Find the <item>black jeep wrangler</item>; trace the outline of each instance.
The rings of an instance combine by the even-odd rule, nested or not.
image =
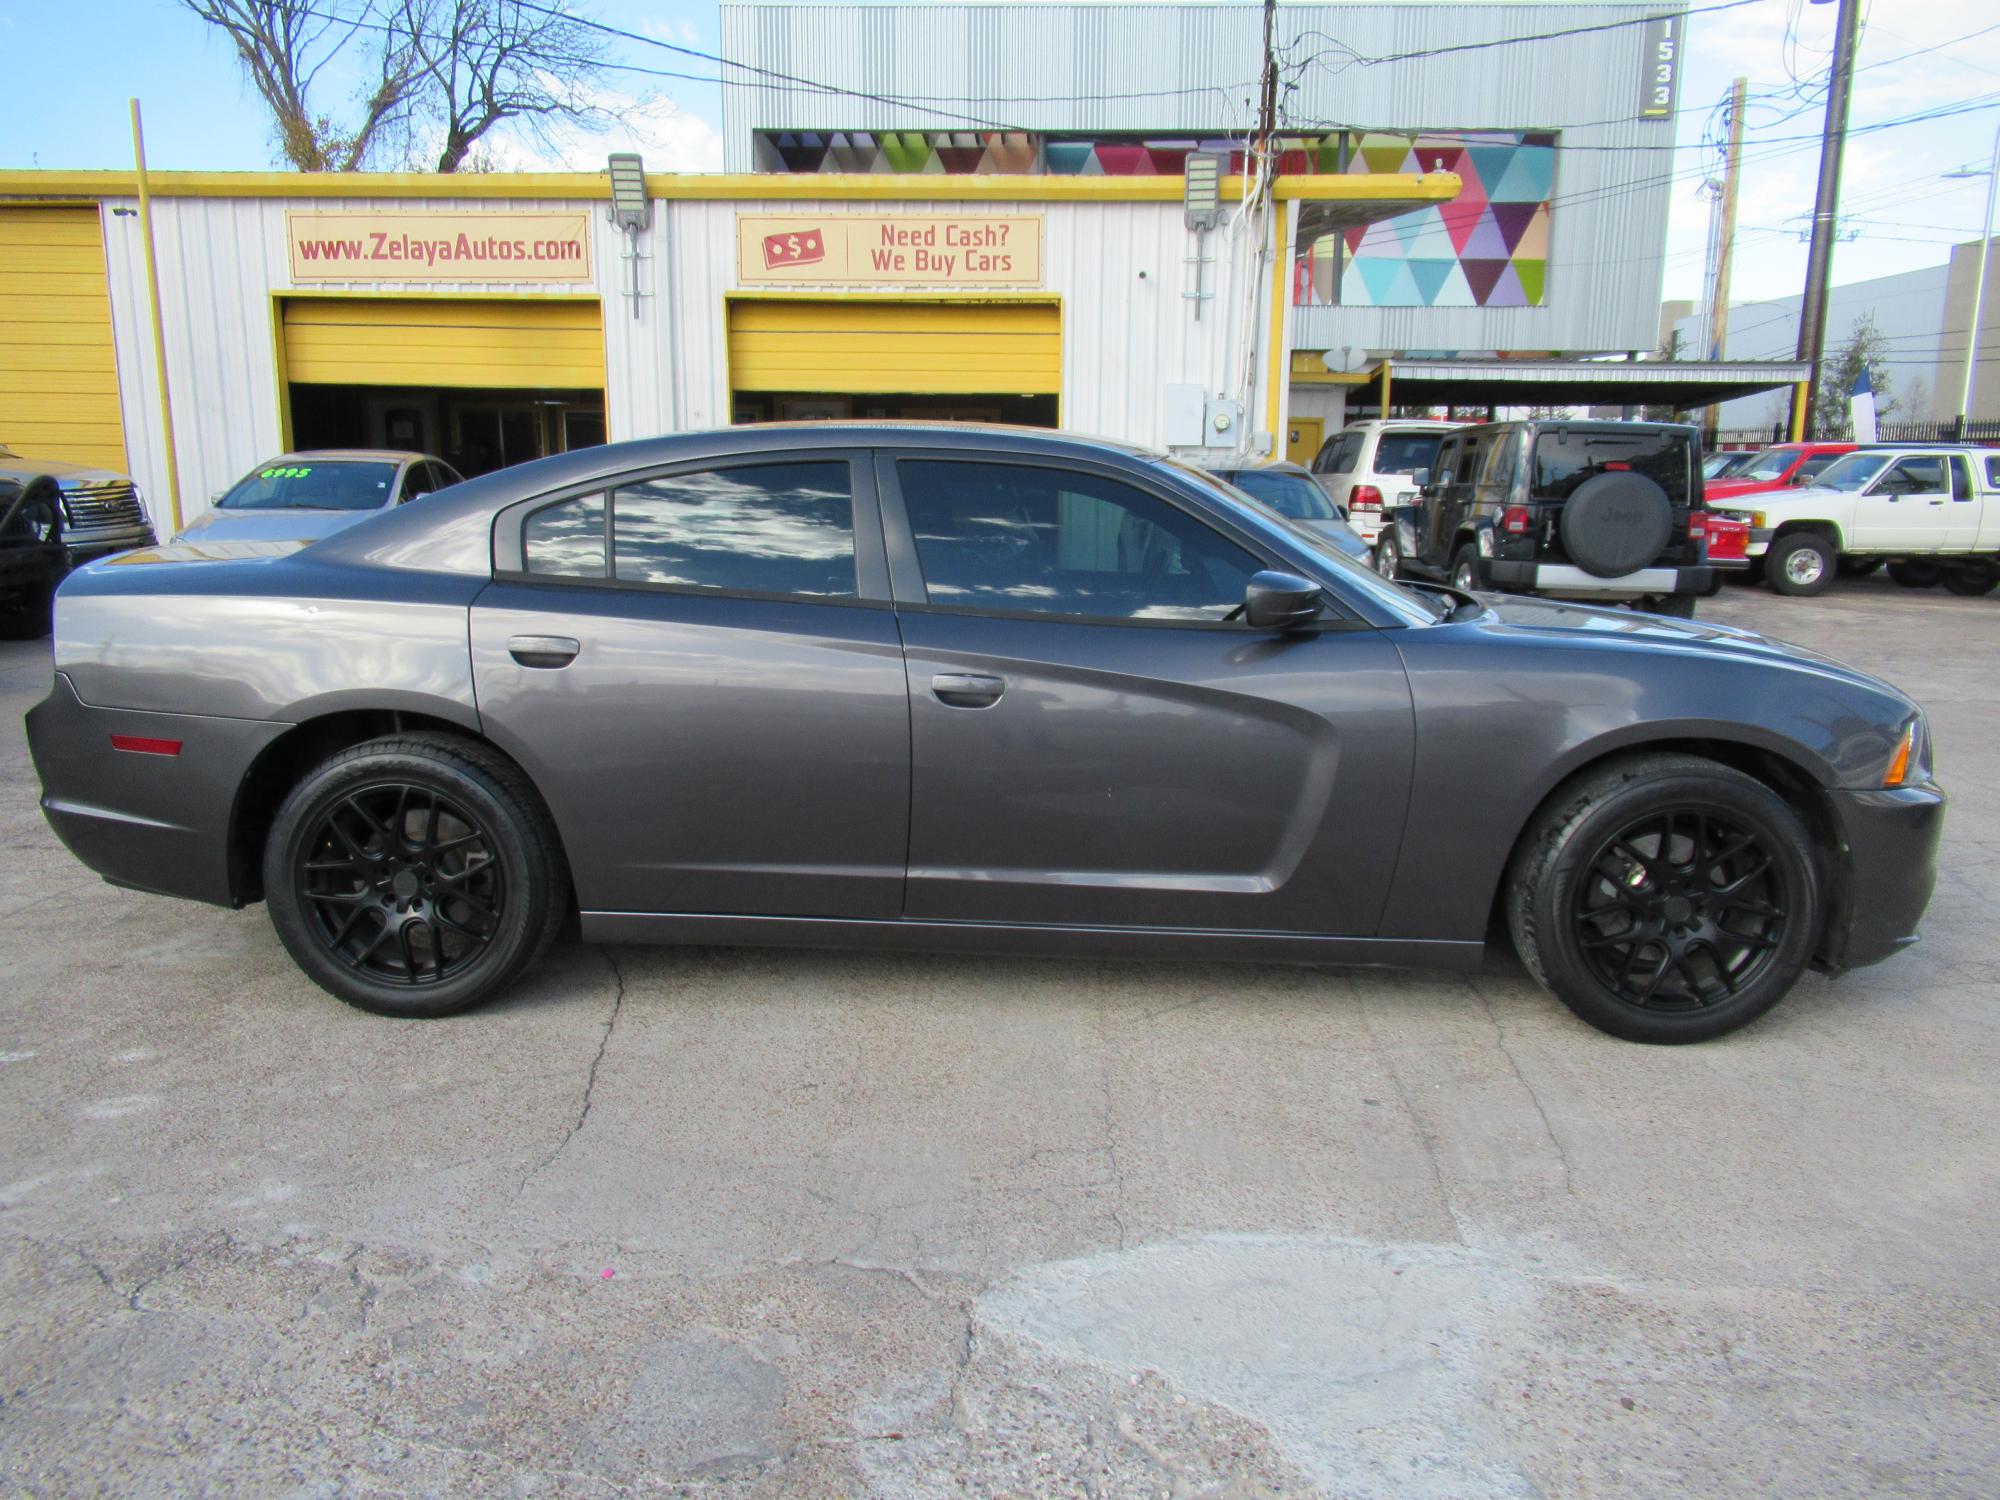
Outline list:
[[[1698,433],[1692,425],[1547,419],[1473,425],[1448,434],[1415,502],[1386,514],[1374,561],[1384,576],[1430,577],[1467,591],[1493,589],[1612,602],[1633,601],[1654,612],[1691,618],[1696,597],[1709,590],[1713,575],[1706,558],[1706,521]]]

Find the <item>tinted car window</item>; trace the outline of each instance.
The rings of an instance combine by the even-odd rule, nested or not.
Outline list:
[[[1690,475],[1690,445],[1684,437],[1668,432],[1583,430],[1556,428],[1542,431],[1534,441],[1532,491],[1539,498],[1565,499],[1587,480],[1606,471],[1632,471],[1657,483],[1676,507],[1688,503]]]
[[[1962,455],[1953,455],[1951,461],[1951,471],[1952,493],[1954,500],[1970,500],[1974,493],[1970,468],[1967,458]]]
[[[361,511],[379,509],[389,502],[398,466],[391,462],[298,460],[269,464],[243,479],[216,502],[219,509],[234,511],[302,509]]]
[[[605,500],[601,494],[593,494],[546,506],[530,514],[523,531],[523,555],[528,573],[570,577],[601,578],[606,577]]]
[[[852,501],[848,463],[836,461],[755,465],[661,477],[614,491],[612,534],[615,578],[624,581],[742,592],[847,598],[857,594]]]
[[[436,488],[429,463],[418,462],[410,465],[405,474],[401,500],[406,502],[430,493]]]
[[[1363,439],[1363,434],[1351,432],[1342,434],[1333,442],[1328,456],[1321,466],[1321,472],[1344,473],[1352,471],[1356,466]]]
[[[1435,432],[1386,432],[1381,437],[1373,464],[1374,472],[1386,474],[1413,475],[1418,469],[1431,467],[1435,463],[1443,435]]]
[[[1250,469],[1230,472],[1219,476],[1291,520],[1328,520],[1336,518],[1336,509],[1321,488],[1299,473]]]
[[[1986,458],[1986,468],[1987,482],[1990,487],[2000,488],[2000,454]]]
[[[1173,505],[1118,481],[1055,468],[964,462],[905,460],[897,468],[930,602],[935,604],[1114,618],[1219,621],[1242,604],[1248,579],[1261,566],[1253,556]]]

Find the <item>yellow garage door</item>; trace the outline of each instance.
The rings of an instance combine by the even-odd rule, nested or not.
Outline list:
[[[732,388],[739,391],[877,394],[1058,394],[1060,389],[1061,333],[1060,308],[1052,303],[949,301],[825,301],[801,300],[737,300],[730,304],[729,355]]]
[[[99,213],[96,208],[6,208],[0,208],[0,441],[21,455],[66,460],[124,472],[126,460]]]
[[[603,389],[606,380],[600,307],[597,301],[432,299],[312,298],[287,300],[282,308],[287,379],[296,383],[414,387],[565,389]]]

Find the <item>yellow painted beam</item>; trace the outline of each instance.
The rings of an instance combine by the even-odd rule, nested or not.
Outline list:
[[[1286,301],[1293,265],[1288,238],[1288,204],[1282,200],[1272,204],[1274,241],[1268,354],[1266,431],[1272,435],[1275,457],[1283,453],[1277,437],[1282,419],[1281,399],[1289,360],[1284,337]]]
[[[1184,189],[1180,176],[943,175],[939,174],[648,174],[648,188],[655,198],[689,201],[1044,202],[1180,202]],[[483,174],[225,172],[161,172],[148,174],[153,198],[192,198],[570,200],[609,200],[609,180],[603,173],[507,173]],[[1279,176],[1274,191],[1280,201],[1408,204],[1412,207],[1455,199],[1461,183],[1454,174],[1349,174]],[[137,196],[137,180],[133,172],[0,170],[0,200],[88,201]],[[1221,182],[1223,199],[1241,199],[1243,179],[1232,175]]]

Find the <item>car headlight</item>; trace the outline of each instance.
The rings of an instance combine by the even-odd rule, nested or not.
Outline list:
[[[1884,775],[1882,785],[1886,788],[1896,788],[1928,782],[1932,775],[1931,752],[1927,723],[1920,712],[1905,725]]]

